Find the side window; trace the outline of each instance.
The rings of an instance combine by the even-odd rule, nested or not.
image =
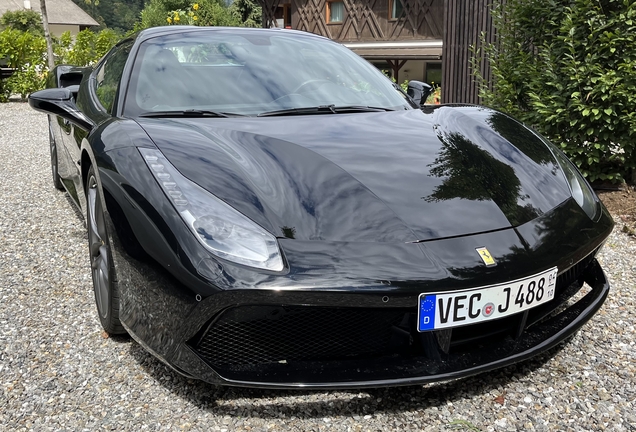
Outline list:
[[[122,77],[124,66],[128,57],[132,43],[132,41],[120,46],[107,57],[105,61],[96,72],[96,94],[101,104],[107,112],[112,113],[113,107],[121,77]]]

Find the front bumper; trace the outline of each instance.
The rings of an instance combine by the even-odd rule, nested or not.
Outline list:
[[[556,298],[547,304],[518,315],[460,329],[422,333],[416,333],[414,320],[407,317],[415,312],[416,298],[410,299],[411,307],[365,308],[364,302],[375,303],[375,299],[359,299],[358,307],[343,307],[344,297],[338,301],[336,294],[324,296],[323,306],[306,306],[300,305],[281,307],[265,306],[243,306],[227,309],[213,318],[196,336],[183,345],[169,363],[178,371],[211,383],[235,386],[274,388],[357,388],[408,385],[460,378],[525,360],[549,349],[568,338],[590,319],[603,303],[609,293],[609,284],[598,262],[590,257],[559,276]],[[263,311],[277,311],[284,316],[285,309],[295,311],[306,309],[317,318],[323,313],[341,317],[318,331],[311,328],[316,319],[300,328],[289,325],[284,333],[270,325],[271,334],[269,340],[257,330],[267,321],[275,322],[284,320],[264,316]],[[352,328],[334,328],[338,322],[347,322],[347,314],[378,317],[374,322],[357,319],[348,319]],[[569,304],[584,282],[592,289],[574,304]],[[294,296],[291,292],[285,299],[276,298],[277,303],[293,304]],[[354,345],[346,345],[347,337],[356,333],[363,340],[351,341]],[[241,336],[241,324],[248,331]],[[393,330],[387,336],[387,325]],[[361,333],[366,327],[368,334]]]

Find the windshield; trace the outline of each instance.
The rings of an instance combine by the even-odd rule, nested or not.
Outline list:
[[[196,31],[153,38],[143,42],[137,55],[125,103],[125,112],[129,117],[169,111],[202,110],[241,115],[255,115],[290,109],[328,106],[339,107],[370,107],[387,110],[412,108],[404,94],[395,88],[392,82],[373,66],[344,47],[329,40],[292,32],[269,30],[221,29],[210,31]],[[316,113],[338,112],[333,110],[315,110]]]

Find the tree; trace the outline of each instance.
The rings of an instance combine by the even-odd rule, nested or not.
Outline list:
[[[493,92],[483,85],[481,95],[486,104],[510,113],[534,127],[563,150],[579,167],[588,180],[621,181],[636,170],[636,85],[636,2],[627,0],[501,0],[493,13],[499,43],[486,48],[493,75]]]
[[[124,32],[132,30],[139,19],[140,13],[144,6],[144,0],[109,0],[105,1],[95,0],[72,0],[76,4],[89,14],[103,26],[112,29],[118,29]]]
[[[100,1],[98,0],[83,0],[85,1],[83,2],[89,6],[92,13],[92,15],[96,15],[96,8],[100,3]]]
[[[238,18],[244,27],[262,27],[262,7],[253,0],[235,0],[229,8]]]
[[[122,39],[122,35],[111,29],[104,29],[98,33],[85,29],[72,38],[69,32],[64,32],[56,42],[56,54],[60,63],[81,66],[94,65],[118,42]]]
[[[45,75],[41,72],[46,70],[46,42],[44,37],[34,32],[22,31],[11,28],[7,28],[0,32],[0,59],[6,61],[8,67],[15,69],[13,75],[6,79],[0,80],[0,102],[4,102],[12,95],[18,94],[25,98],[29,93],[43,88]]]
[[[49,70],[52,70],[55,66],[55,61],[53,51],[53,45],[49,30],[48,17],[45,0],[40,0],[41,11],[42,15],[42,21],[44,32],[44,36],[46,40],[47,50],[47,58],[48,62]]]
[[[43,35],[42,20],[40,14],[32,10],[28,10],[7,11],[0,18],[0,23],[3,27],[15,29],[21,31],[28,31]]]
[[[180,25],[184,24],[206,26],[236,26],[257,27],[261,26],[261,8],[251,0],[238,0],[228,7],[223,0],[150,0],[141,13],[141,27],[144,28],[169,24],[174,25]]]

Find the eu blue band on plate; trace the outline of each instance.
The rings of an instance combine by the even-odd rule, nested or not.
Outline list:
[[[421,331],[434,329],[435,319],[436,299],[436,295],[427,295],[423,300],[422,298],[420,302],[419,325],[419,330]]]

